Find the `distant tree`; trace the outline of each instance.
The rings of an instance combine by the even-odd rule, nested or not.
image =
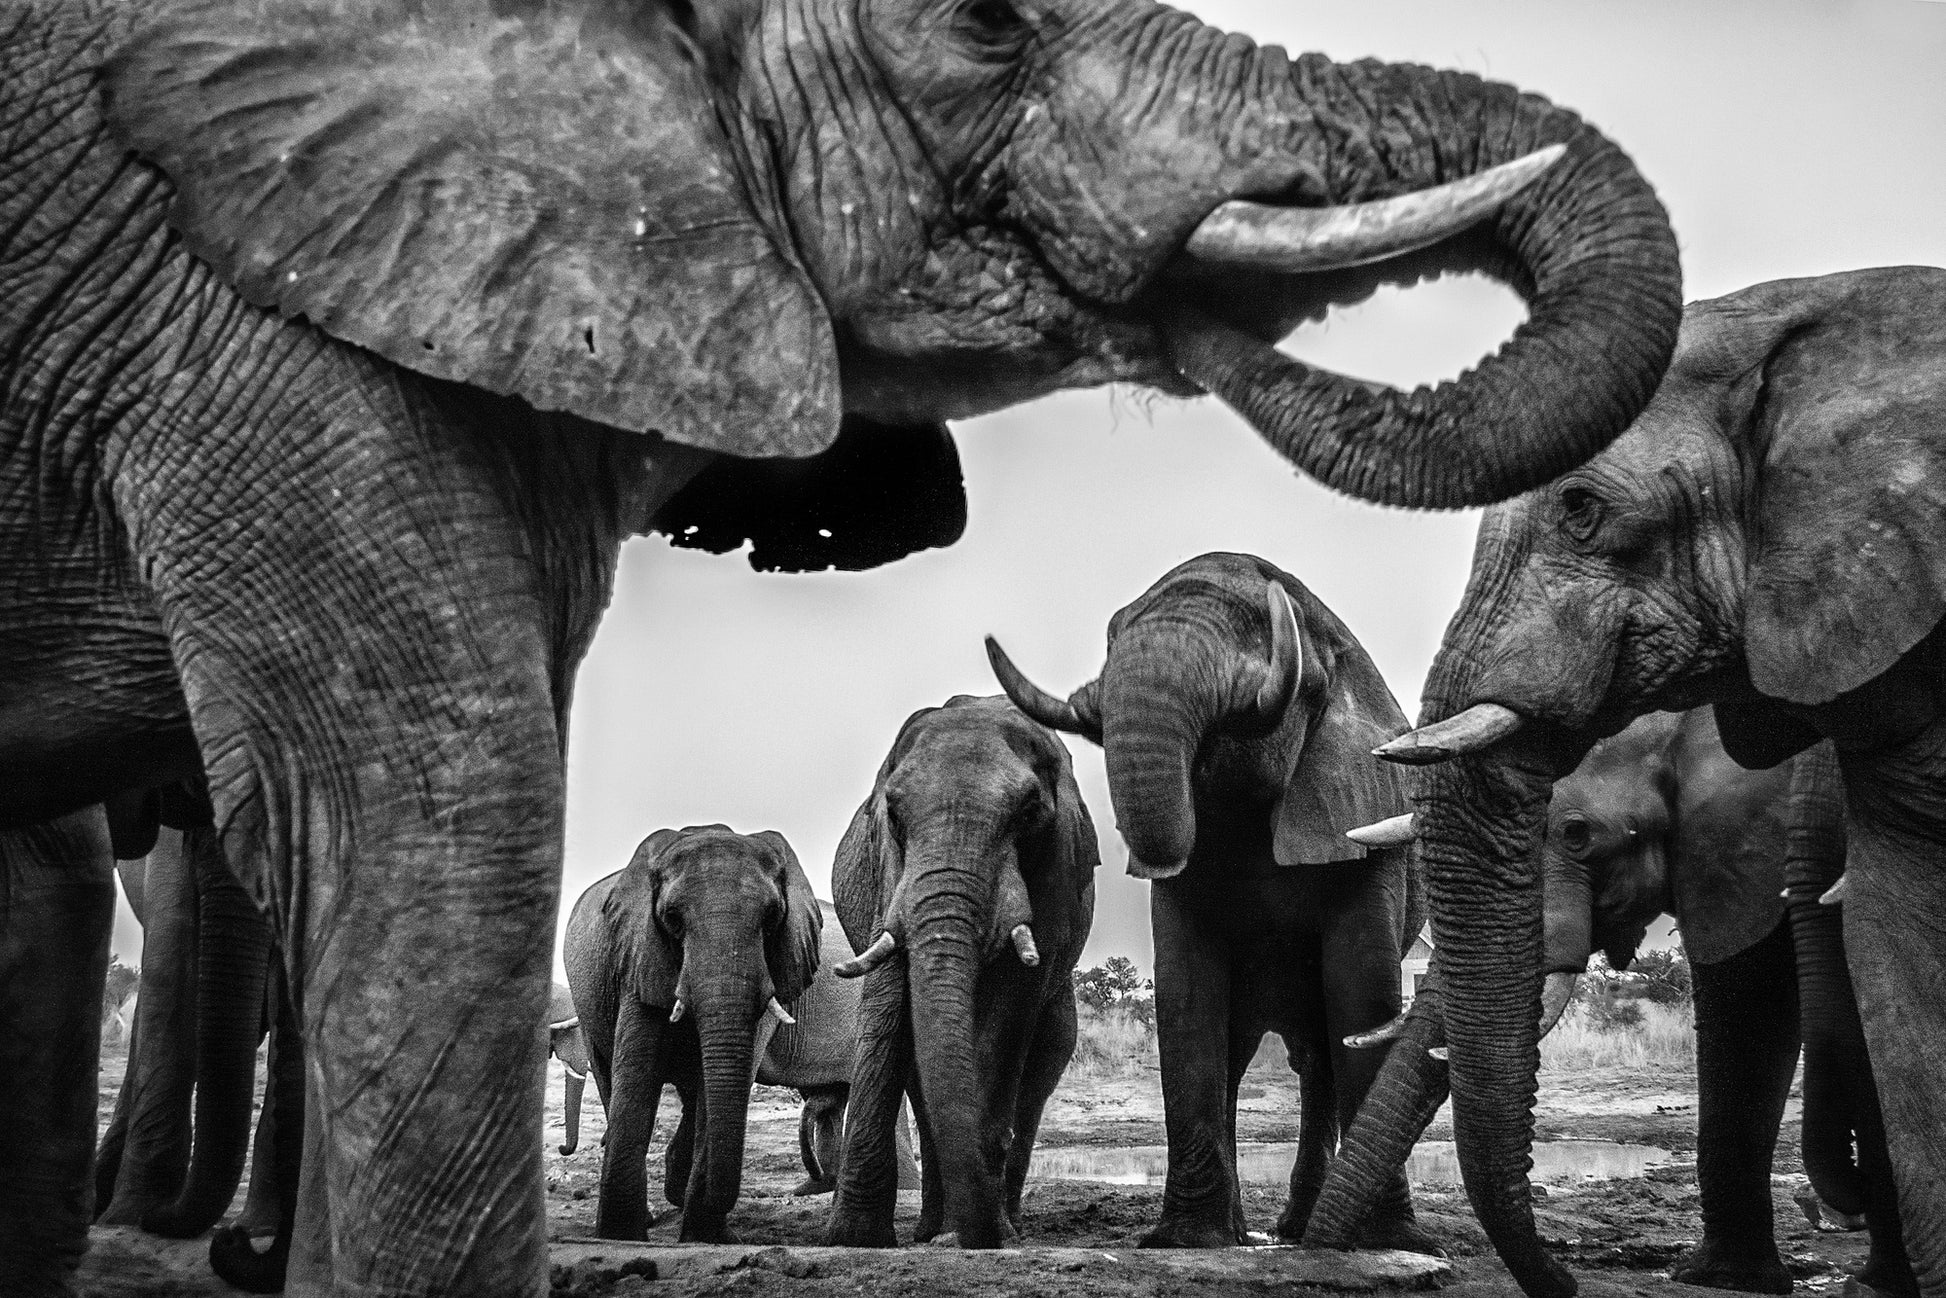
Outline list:
[[[1073,981],[1077,1000],[1095,1011],[1105,1011],[1113,1007],[1126,1008],[1147,1022],[1152,1016],[1152,981],[1141,977],[1131,959],[1120,955],[1109,957],[1104,964],[1073,973]]]
[[[1671,949],[1640,952],[1631,964],[1631,971],[1639,976],[1644,987],[1643,998],[1658,1004],[1685,1005],[1692,1000],[1692,987],[1689,963],[1683,950],[1678,946]]]

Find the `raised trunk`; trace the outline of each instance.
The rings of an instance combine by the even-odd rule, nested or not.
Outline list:
[[[945,1221],[963,1248],[994,1248],[1004,1242],[998,1161],[986,1147],[983,1095],[977,1069],[973,989],[984,962],[986,936],[974,912],[992,886],[971,870],[959,870],[951,863],[969,858],[948,848],[937,863],[909,855],[907,871],[919,870],[914,883],[909,955],[910,1001],[924,1118],[931,1131],[930,1149],[938,1160]]]
[[[1682,309],[1677,245],[1651,187],[1618,147],[1565,109],[1467,74],[1372,62],[1339,65],[1308,55],[1290,65],[1292,92],[1324,142],[1318,173],[1329,178],[1328,193],[1297,195],[1298,201],[1342,204],[1425,190],[1561,142],[1567,155],[1481,227],[1429,249],[1357,270],[1315,277],[1292,289],[1326,301],[1358,301],[1380,282],[1408,283],[1442,270],[1481,269],[1508,282],[1528,300],[1530,317],[1502,349],[1456,381],[1409,393],[1371,388],[1287,358],[1255,338],[1189,312],[1171,337],[1182,372],[1241,412],[1283,455],[1333,488],[1388,504],[1446,508],[1485,504],[1520,493],[1588,459],[1621,432],[1650,399],[1672,354]],[[1207,296],[1214,314],[1235,319],[1234,284],[1224,283]]]
[[[151,1208],[141,1219],[144,1230],[185,1239],[209,1229],[225,1214],[241,1178],[248,1146],[256,1052],[261,1033],[264,992],[271,943],[268,925],[224,861],[213,829],[185,831],[184,849],[195,865],[198,890],[198,989],[195,1121],[192,1156],[181,1192],[172,1202]]]
[[[753,982],[747,982],[720,998],[700,999],[696,1011],[702,1061],[701,1115],[697,1127],[701,1146],[694,1161],[684,1205],[681,1240],[687,1242],[729,1242],[726,1218],[738,1199],[745,1142],[748,1103],[754,1072],[754,1036],[764,1003]]]
[[[1543,935],[1540,875],[1547,805],[1554,779],[1565,772],[1541,750],[1544,741],[1523,736],[1488,756],[1464,757],[1431,769],[1418,794],[1422,847],[1431,902],[1434,945],[1441,961],[1441,1006],[1450,1053],[1449,1076],[1458,1156],[1469,1199],[1484,1230],[1524,1291],[1536,1298],[1564,1298],[1577,1288],[1571,1275],[1547,1253],[1536,1232],[1528,1179],[1536,1086]]]

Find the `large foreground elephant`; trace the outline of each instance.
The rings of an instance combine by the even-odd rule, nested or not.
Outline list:
[[[1713,702],[1725,749],[1743,765],[1772,766],[1826,736],[1834,741],[1848,799],[1850,889],[1843,906],[1844,940],[1877,1080],[1909,1249],[1923,1291],[1946,1295],[1946,1003],[1937,993],[1946,976],[1946,715],[1946,644],[1939,631],[1946,579],[1946,270],[1905,266],[1765,284],[1688,308],[1677,358],[1655,401],[1625,436],[1583,468],[1485,515],[1468,590],[1429,677],[1422,728],[1384,748],[1394,759],[1435,763],[1416,793],[1418,826],[1428,873],[1461,1165],[1471,1200],[1494,1244],[1530,1294],[1563,1295],[1574,1283],[1539,1243],[1527,1189],[1543,933],[1539,846],[1550,792],[1596,741],[1645,711]]]
[[[1298,465],[1353,493],[1413,506],[1487,501],[1549,478],[1611,440],[1648,399],[1673,347],[1681,300],[1675,246],[1659,203],[1619,150],[1572,114],[1512,89],[1429,69],[1284,57],[1146,0],[0,0],[0,815],[0,828],[45,825],[115,795],[206,772],[225,852],[280,928],[314,1085],[293,1291],[538,1292],[545,1286],[540,1067],[530,1036],[545,1010],[561,854],[564,727],[573,677],[607,596],[622,540],[651,528],[770,567],[868,566],[957,536],[965,515],[955,456],[943,423],[1055,389],[1120,380],[1223,397]],[[1296,322],[1386,283],[1467,267],[1499,274],[1530,299],[1531,317],[1493,360],[1435,390],[1382,391],[1288,361],[1269,344]],[[91,1153],[84,1116],[55,1104],[25,1134],[38,1182],[9,1178],[0,1288],[59,1292],[85,1240],[74,1212]],[[68,1005],[50,964],[9,997],[0,1095],[90,1091],[94,1053],[52,1049],[42,1006]],[[8,905],[6,942],[92,952],[110,924],[109,897],[91,868]],[[1557,145],[1483,187],[1437,188]],[[1426,202],[1334,213],[1309,210],[1413,194]]]
[[[642,1239],[650,1222],[645,1161],[662,1092],[672,1084],[679,1094],[683,1116],[665,1154],[665,1194],[684,1209],[680,1237],[684,1241],[733,1242],[725,1222],[740,1192],[749,1091],[771,1030],[810,984],[820,961],[821,911],[795,853],[774,830],[746,836],[719,825],[658,830],[642,842],[627,867],[590,885],[573,906],[562,956],[607,1119],[595,1234],[605,1238]]]
[[[1110,619],[1106,662],[1098,678],[1060,700],[1026,680],[991,638],[988,651],[1003,687],[1028,716],[1102,744],[1118,828],[1129,846],[1129,873],[1151,880],[1157,1023],[1169,1153],[1161,1222],[1142,1241],[1150,1247],[1219,1247],[1247,1239],[1234,1139],[1237,1086],[1266,1032],[1280,1034],[1303,1081],[1300,1145],[1277,1235],[1293,1242],[1302,1236],[1343,1128],[1357,1111],[1384,1055],[1348,1048],[1343,1038],[1383,1025],[1399,1011],[1402,952],[1425,921],[1420,885],[1404,847],[1364,848],[1345,833],[1404,808],[1407,794],[1399,772],[1370,762],[1369,751],[1404,730],[1406,721],[1372,661],[1347,628],[1296,578],[1257,556],[1214,552],[1182,562]],[[1387,1247],[1424,1247],[1401,1169],[1360,1237]]]
[[[832,871],[835,906],[858,957],[836,967],[839,975],[866,977],[844,1152],[826,1239],[835,1245],[892,1246],[896,1187],[895,1141],[900,1093],[910,1095],[921,1142],[922,1206],[915,1239],[922,1242],[950,1230],[964,1248],[995,1248],[1019,1230],[1022,1190],[1044,1106],[1072,1055],[1078,1029],[1071,976],[1092,924],[1098,841],[1063,744],[1002,697],[960,696],[908,716],[838,847]]]

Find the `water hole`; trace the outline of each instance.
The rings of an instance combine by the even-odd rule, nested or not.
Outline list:
[[[1670,1161],[1669,1152],[1654,1146],[1598,1140],[1566,1139],[1534,1143],[1532,1180],[1556,1184],[1641,1177],[1650,1168]],[[1163,1145],[1124,1147],[1064,1147],[1036,1149],[1031,1174],[1042,1179],[1091,1181],[1122,1185],[1163,1185],[1168,1153]],[[1236,1150],[1240,1181],[1252,1185],[1281,1185],[1287,1183],[1297,1148],[1296,1142],[1240,1142]],[[1408,1175],[1417,1184],[1460,1184],[1461,1176],[1453,1142],[1423,1141],[1414,1148],[1407,1165]]]

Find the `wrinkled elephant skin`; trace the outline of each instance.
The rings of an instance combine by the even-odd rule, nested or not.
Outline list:
[[[1902,266],[1766,284],[1689,307],[1676,361],[1652,404],[1621,439],[1582,468],[1485,515],[1469,587],[1428,680],[1423,724],[1439,723],[1488,702],[1525,718],[1521,730],[1431,769],[1415,794],[1441,968],[1456,1130],[1468,1192],[1488,1234],[1528,1292],[1558,1296],[1574,1286],[1536,1238],[1525,1173],[1534,1094],[1536,1006],[1543,937],[1538,847],[1551,788],[1599,740],[1643,712],[1712,703],[1725,749],[1743,765],[1768,767],[1826,737],[1834,741],[1848,801],[1849,890],[1842,905],[1845,946],[1882,1107],[1908,1249],[1923,1292],[1946,1296],[1946,1028],[1946,874],[1936,862],[1946,838],[1946,687],[1946,535],[1937,524],[1946,507],[1946,270]]]
[[[546,1281],[540,1151],[543,1070],[509,1068],[544,1013],[561,865],[564,725],[578,667],[628,535],[655,529],[768,568],[868,567],[956,539],[967,517],[956,451],[943,422],[1063,388],[1130,380],[1179,396],[1214,391],[1298,465],[1351,493],[1413,506],[1477,504],[1533,485],[1590,455],[1637,414],[1674,347],[1681,297],[1675,242],[1658,201],[1627,158],[1597,131],[1545,100],[1456,72],[1286,57],[1148,0],[0,0],[0,829],[23,829],[203,772],[226,856],[274,916],[316,1094],[291,1292],[473,1293]],[[1490,362],[1429,393],[1375,390],[1285,359],[1271,344],[1296,324],[1376,287],[1477,268],[1506,278],[1530,301],[1530,318]],[[83,1242],[49,1207],[11,1267],[52,1276]],[[1400,207],[1347,209],[1377,241],[1314,238],[1309,227],[1347,228],[1343,206],[1409,196],[1436,219],[1401,243]]]

